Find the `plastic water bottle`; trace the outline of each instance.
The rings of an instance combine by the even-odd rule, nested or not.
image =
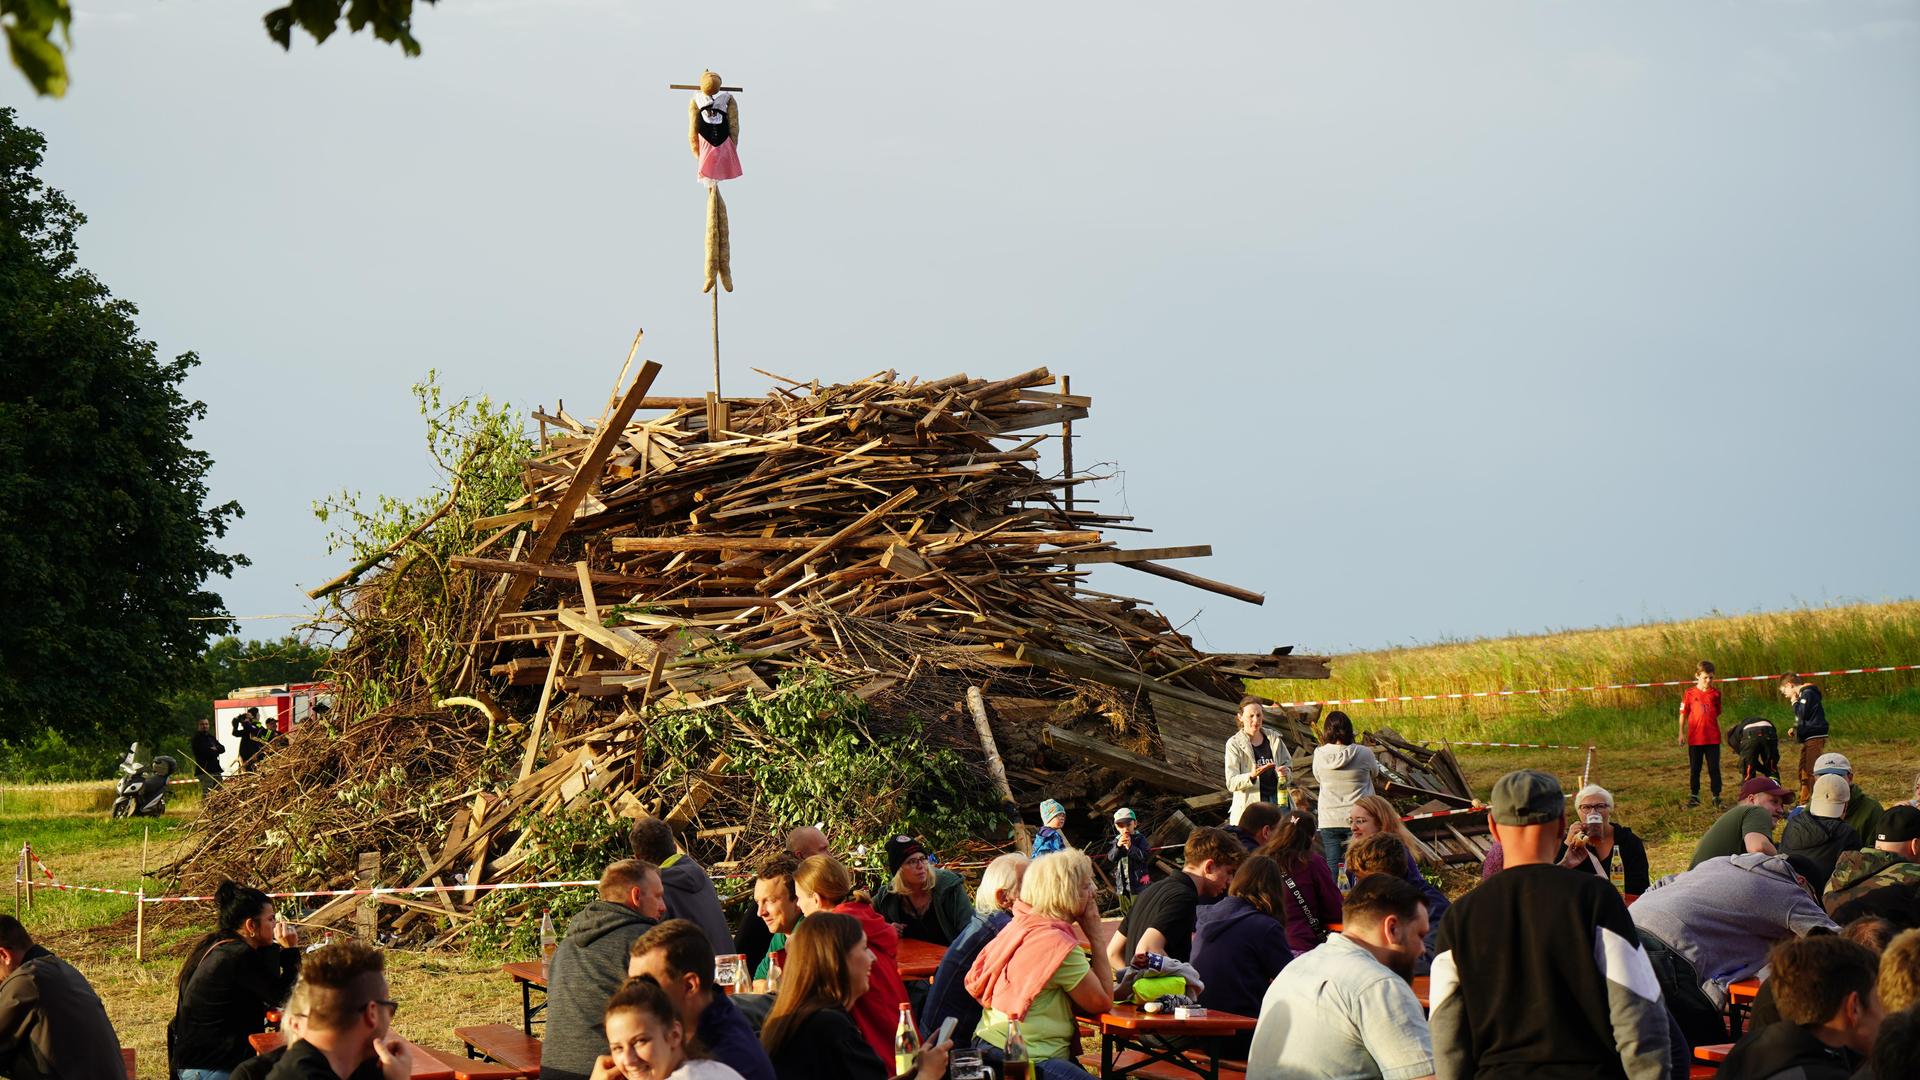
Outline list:
[[[557,947],[557,939],[551,914],[549,910],[543,912],[540,928],[540,941],[543,982],[551,978],[551,962]]]

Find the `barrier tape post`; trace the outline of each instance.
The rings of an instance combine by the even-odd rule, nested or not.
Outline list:
[[[33,859],[30,840],[23,847],[28,864],[27,872],[25,874],[25,893],[27,910],[31,911],[34,905],[34,885],[32,873],[32,865]]]
[[[136,963],[144,963],[144,929],[146,905],[144,895],[144,882],[136,892]]]
[[[26,867],[25,844],[22,849],[16,868],[16,874],[14,884],[14,905],[16,918],[21,914],[21,899],[22,881]]]

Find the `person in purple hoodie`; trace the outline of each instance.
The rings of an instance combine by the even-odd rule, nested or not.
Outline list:
[[[1191,962],[1204,984],[1198,1000],[1205,1007],[1246,1016],[1258,1016],[1262,999],[1272,979],[1293,958],[1284,921],[1286,889],[1285,878],[1274,859],[1254,854],[1241,863],[1224,899],[1199,910]],[[1253,1033],[1248,1030],[1222,1048],[1223,1056],[1245,1058]]]
[[[1295,955],[1314,949],[1328,935],[1327,924],[1342,920],[1342,900],[1329,866],[1318,848],[1316,819],[1310,814],[1295,811],[1257,852],[1276,863],[1281,875],[1287,940]]]

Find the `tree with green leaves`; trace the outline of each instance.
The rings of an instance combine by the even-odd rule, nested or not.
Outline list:
[[[355,34],[365,28],[379,41],[398,44],[407,56],[419,56],[421,49],[411,30],[414,0],[297,0],[267,12],[263,20],[269,37],[288,50],[296,27],[310,35],[318,43],[326,41],[343,23]],[[0,29],[4,29],[13,62],[39,95],[63,97],[69,82],[65,52],[71,45],[72,7],[66,0],[0,0]]]
[[[65,196],[39,179],[45,139],[19,123],[12,108],[0,111],[0,613],[0,741],[16,740],[47,726],[75,735],[121,731],[181,681],[210,638],[227,630],[223,601],[205,585],[246,562],[214,546],[241,511],[234,502],[208,506],[210,456],[189,446],[190,426],[206,409],[179,390],[197,358],[189,352],[167,362],[137,333],[134,305],[118,299],[78,262],[76,232],[85,219]]]

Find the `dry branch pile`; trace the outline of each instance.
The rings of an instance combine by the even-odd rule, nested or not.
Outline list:
[[[524,496],[494,513],[439,522],[348,594],[357,635],[343,656],[344,716],[330,732],[302,730],[266,759],[266,771],[215,796],[211,842],[184,866],[191,880],[247,869],[255,876],[339,884],[352,873],[349,852],[380,850],[393,884],[527,879],[542,863],[524,822],[590,801],[669,817],[711,865],[764,853],[781,828],[731,766],[729,743],[768,739],[739,706],[804,671],[862,699],[876,725],[919,717],[931,744],[964,751],[990,807],[1006,797],[1029,809],[1045,794],[1096,808],[1213,792],[1243,678],[1325,678],[1324,657],[1204,653],[1144,601],[1088,588],[1086,566],[1113,563],[1255,603],[1259,595],[1168,567],[1165,561],[1211,553],[1205,546],[1120,550],[1109,533],[1139,528],[1072,495],[1089,478],[1046,469],[1041,456],[1056,428],[1088,416],[1089,398],[1056,392],[1045,368],[990,382],[961,375],[923,382],[884,373],[843,385],[788,383],[757,400],[648,398],[657,367],[649,363],[597,421],[540,411],[540,445],[523,467]],[[304,797],[307,776],[353,789],[365,804],[301,826],[339,830],[332,856],[296,859],[243,839],[241,814],[292,815],[273,801]],[[717,714],[733,727],[706,744],[667,755],[648,733]],[[431,619],[398,604],[395,591],[405,575],[431,585]],[[408,669],[402,689],[355,690],[355,668]],[[1313,741],[1295,717],[1274,717],[1282,738],[1303,750]],[[435,534],[464,537],[459,551],[433,549]]]

